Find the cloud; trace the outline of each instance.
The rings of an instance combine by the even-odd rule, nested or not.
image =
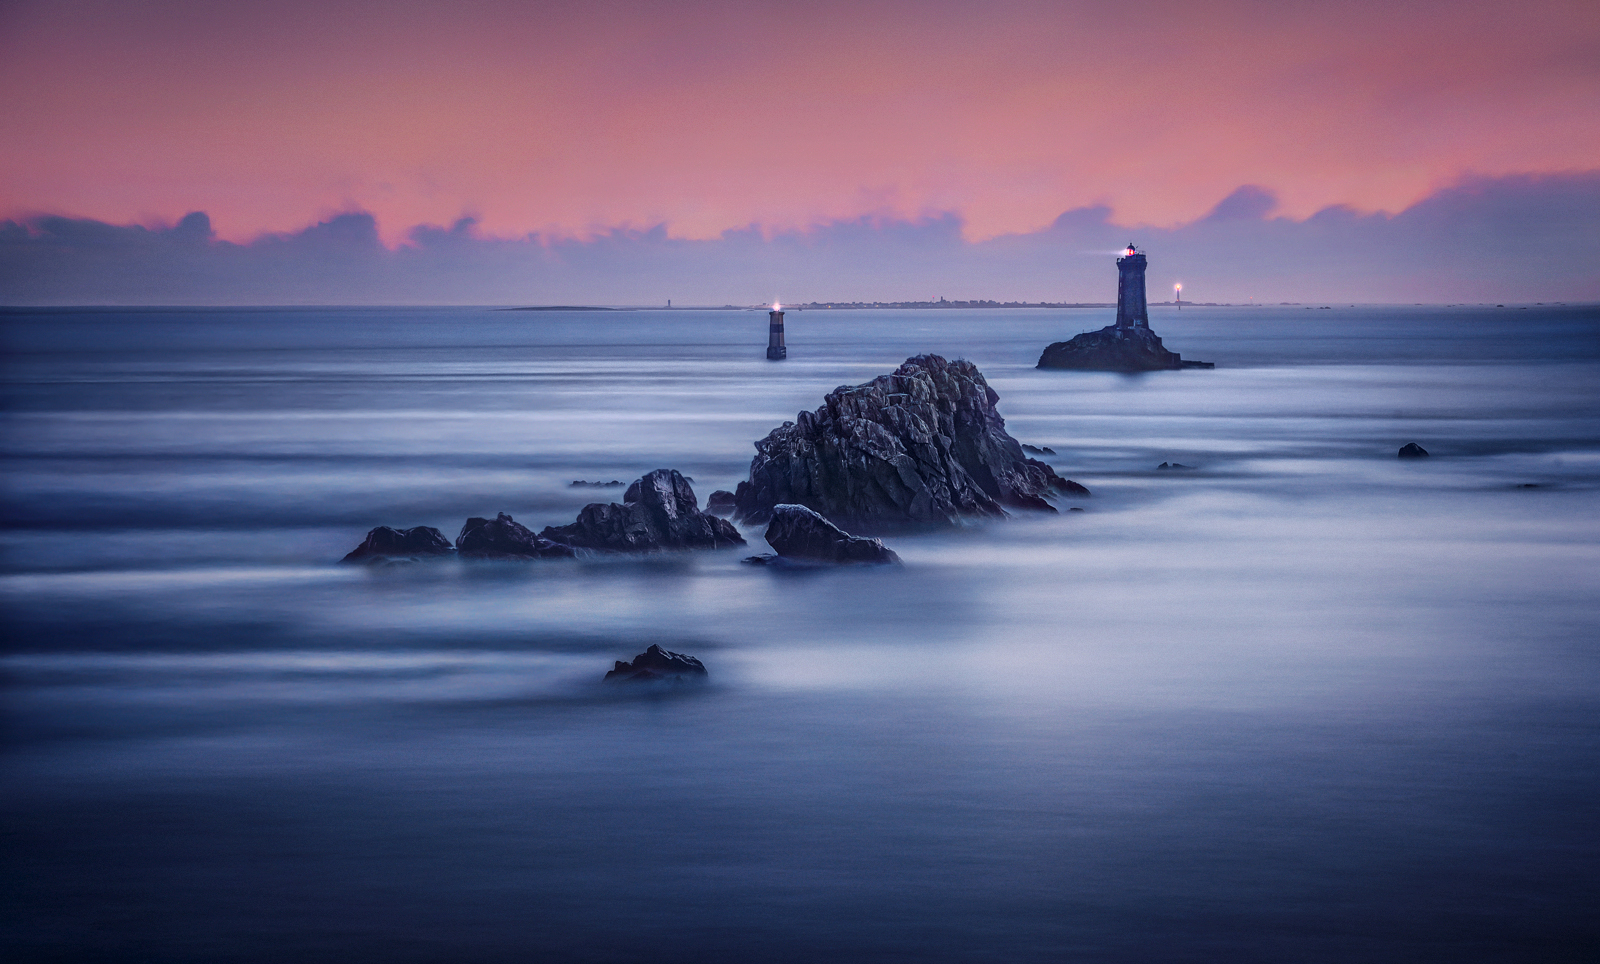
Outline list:
[[[1278,206],[1278,199],[1271,191],[1256,185],[1243,185],[1234,191],[1216,205],[1202,220],[1207,222],[1241,220],[1263,220]]]
[[[265,235],[243,245],[217,239],[208,215],[195,211],[169,227],[129,226],[55,216],[0,222],[0,304],[661,304],[755,303],[776,297],[791,301],[957,298],[1104,302],[1115,296],[1109,253],[1132,239],[1149,252],[1151,292],[1157,297],[1177,280],[1195,301],[1508,301],[1600,301],[1600,172],[1466,178],[1395,214],[1332,206],[1302,220],[1271,216],[1277,201],[1266,187],[1242,185],[1195,222],[1165,229],[1117,224],[1105,205],[1070,209],[1041,231],[968,242],[959,216],[947,213],[914,220],[866,217],[831,221],[803,230],[765,232],[753,224],[705,241],[674,238],[664,225],[614,228],[586,239],[533,234],[515,238],[484,237],[473,218],[412,228],[398,248],[385,247],[370,212],[345,212],[296,232]]]

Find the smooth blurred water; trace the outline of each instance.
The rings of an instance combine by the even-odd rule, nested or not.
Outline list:
[[[1156,309],[1168,346],[1218,369],[1130,376],[1033,370],[1043,345],[1110,321],[1108,310],[790,312],[787,363],[764,361],[765,314],[749,312],[510,313],[479,309],[4,311],[4,613],[4,940],[11,960],[196,961],[1525,961],[1595,960],[1600,942],[1600,313],[1593,308],[1340,308]],[[739,565],[751,549],[644,558],[367,569],[335,564],[373,525],[435,525],[452,538],[466,516],[506,511],[537,530],[621,492],[568,486],[678,467],[704,497],[745,477],[753,441],[839,384],[861,382],[924,350],[973,359],[997,390],[1013,436],[1055,449],[1055,468],[1094,490],[1083,511],[889,539],[902,569],[787,572]],[[712,673],[705,689],[617,693],[598,677],[653,642],[700,656]],[[1427,461],[1394,457],[1408,440],[1432,451]]]

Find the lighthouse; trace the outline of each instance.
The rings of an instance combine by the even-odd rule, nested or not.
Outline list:
[[[766,355],[768,360],[784,360],[786,356],[786,348],[784,338],[784,314],[779,303],[775,303],[769,313],[769,342]]]
[[[1115,328],[1149,328],[1145,285],[1146,257],[1130,242],[1116,263],[1119,270],[1118,300]]]

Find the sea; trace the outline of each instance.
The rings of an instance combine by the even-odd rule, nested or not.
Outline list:
[[[1600,956],[1600,307],[1562,305],[1330,306],[1153,307],[1166,346],[1217,368],[1129,375],[1035,369],[1043,346],[1112,322],[1109,308],[789,311],[787,361],[767,362],[763,310],[508,311],[483,308],[6,309],[1,312],[3,531],[0,535],[0,939],[8,962],[253,962],[1575,962]],[[701,500],[746,478],[755,441],[838,386],[861,383],[922,352],[971,359],[996,391],[1010,433],[1093,494],[1048,513],[886,538],[901,567],[779,570],[740,562],[767,549],[756,525],[745,549],[517,563],[447,561],[379,568],[339,563],[374,526],[434,526],[453,539],[466,517],[506,513],[537,531],[624,491],[571,483],[630,481],[657,467],[681,470]],[[604,672],[655,643],[705,662],[705,686],[607,686]],[[1413,441],[1429,458],[1396,458]]]

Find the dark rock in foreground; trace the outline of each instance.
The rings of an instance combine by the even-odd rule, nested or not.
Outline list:
[[[718,548],[746,544],[731,522],[700,512],[697,499],[687,479],[675,470],[658,469],[635,481],[626,491],[623,503],[592,503],[584,507],[574,523],[559,527],[548,527],[540,534],[543,539],[580,548],[620,552],[650,552],[675,549]]]
[[[897,554],[885,547],[880,539],[853,536],[834,525],[813,510],[803,506],[786,504],[775,506],[764,538],[780,556],[789,559],[830,563],[894,564],[900,561]]]
[[[572,547],[537,536],[505,513],[499,513],[494,521],[476,516],[467,520],[456,540],[457,551],[463,558],[492,559],[512,559],[572,557],[576,555]]]
[[[1097,331],[1081,333],[1068,341],[1051,344],[1043,352],[1036,367],[1041,368],[1126,372],[1136,372],[1190,368],[1215,368],[1214,363],[1183,360],[1179,354],[1166,350],[1160,337],[1147,327],[1110,325]]]
[[[729,516],[735,511],[736,507],[735,497],[733,493],[726,490],[715,490],[708,496],[705,511],[711,514],[719,516]]]
[[[439,530],[433,527],[421,526],[398,530],[384,525],[371,529],[362,544],[342,558],[342,562],[384,561],[402,558],[449,555],[455,551]]]
[[[614,669],[606,673],[604,681],[609,682],[692,681],[705,680],[708,676],[707,670],[697,658],[664,650],[658,645],[652,644],[645,652],[637,656],[632,662],[616,661]]]
[[[956,524],[964,520],[1004,517],[1006,507],[1056,511],[1043,497],[1060,479],[1049,465],[1026,457],[995,408],[999,398],[972,363],[923,354],[909,359],[893,373],[854,387],[842,386],[829,393],[816,412],[803,412],[758,442],[748,481],[739,484],[735,495],[737,518],[750,523],[768,522],[777,504],[804,505],[838,525],[857,531],[913,524]]]
[[[1414,458],[1429,457],[1429,452],[1416,443],[1412,442],[1407,444],[1398,450],[1398,457],[1403,458]]]

